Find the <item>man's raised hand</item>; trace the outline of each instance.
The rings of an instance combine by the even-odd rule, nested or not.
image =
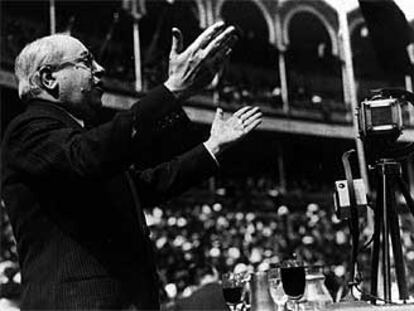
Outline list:
[[[235,33],[235,28],[232,26],[226,27],[223,22],[218,22],[207,28],[188,48],[183,51],[183,39],[181,31],[177,28],[173,28],[172,33],[172,46],[169,58],[169,76],[165,84],[166,87],[180,98],[185,98],[192,95],[197,91],[209,84],[222,66],[225,60],[231,52],[231,50],[237,40]]]

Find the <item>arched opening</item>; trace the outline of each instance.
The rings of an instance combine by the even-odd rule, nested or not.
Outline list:
[[[154,87],[165,80],[167,72],[168,62],[168,57],[171,46],[171,28],[176,27],[182,31],[184,39],[184,46],[187,47],[201,32],[198,9],[198,4],[194,1],[178,0],[171,2],[156,0],[146,0],[146,13],[140,23],[140,32],[142,56],[142,64],[145,87],[146,89]]]
[[[42,1],[3,1],[1,4],[2,15],[1,13],[1,42],[0,46],[1,62],[1,67],[2,69],[14,71],[14,59],[26,44],[36,39],[49,34],[49,27],[47,21],[50,19],[48,14],[49,10],[48,2]]]
[[[358,97],[360,101],[370,95],[370,90],[381,88],[387,85],[387,78],[378,61],[377,56],[369,36],[369,31],[364,22],[360,22],[353,30],[351,34],[351,43],[355,76],[357,84]]]
[[[303,11],[294,15],[288,25],[289,42],[290,42],[286,55],[287,59],[287,65],[289,96],[293,105],[297,104],[301,106],[306,105],[317,108],[327,108],[331,104],[337,103],[342,101],[341,67],[338,58],[332,54],[332,43],[328,31],[320,19],[312,13],[307,11]]]
[[[245,1],[227,0],[222,6],[220,15],[224,21],[237,27],[239,35],[239,40],[234,48],[228,65],[223,75],[222,83],[226,90],[223,99],[241,101],[253,99],[270,103],[274,103],[272,96],[274,89],[279,87],[280,84],[277,64],[278,54],[276,47],[269,43],[269,32],[268,25],[262,12],[258,6],[252,1]]]

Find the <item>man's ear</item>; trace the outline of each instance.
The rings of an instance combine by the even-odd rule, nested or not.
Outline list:
[[[50,66],[45,66],[39,70],[39,74],[40,82],[44,89],[45,89],[50,92],[54,92],[56,89],[58,85],[58,83],[56,79]]]

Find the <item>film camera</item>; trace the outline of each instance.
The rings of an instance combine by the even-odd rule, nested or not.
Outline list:
[[[373,91],[374,95],[370,98],[363,101],[357,111],[358,117],[360,134],[362,139],[375,138],[377,137],[388,138],[392,140],[396,140],[401,135],[404,125],[402,106],[409,102],[414,103],[414,94],[402,89],[393,89],[381,89]]]
[[[391,158],[395,159],[405,157],[414,151],[414,144],[397,144],[397,140],[403,132],[406,113],[403,108],[407,103],[414,104],[414,94],[403,89],[390,88],[373,90],[373,96],[363,101],[357,110],[359,131],[360,136],[364,143],[368,163],[376,163],[378,159],[385,158]]]

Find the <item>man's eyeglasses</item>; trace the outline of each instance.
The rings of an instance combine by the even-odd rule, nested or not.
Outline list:
[[[85,65],[83,66],[92,71],[93,71],[94,65],[94,60],[95,62],[93,55],[89,52],[84,52],[82,56],[73,59],[67,60],[63,60],[61,63],[57,64],[49,64],[43,65],[38,68],[38,72],[39,71],[45,68],[48,68],[54,71],[57,71],[62,69],[68,66],[77,66],[80,64]]]

